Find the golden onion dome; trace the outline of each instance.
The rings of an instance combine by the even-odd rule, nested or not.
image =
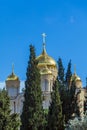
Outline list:
[[[13,73],[7,77],[6,81],[12,81],[19,80],[19,78]]]
[[[14,74],[14,66],[12,66],[12,73],[7,77],[6,81],[14,81],[19,80],[19,77],[18,76]]]
[[[74,73],[71,77],[71,80],[69,81],[73,82],[74,80],[74,82],[79,81],[81,81],[80,77],[76,74],[76,65],[74,65]]]
[[[45,45],[43,45],[43,50],[41,55],[36,58],[36,59],[38,62],[38,67],[43,66],[52,66],[56,67],[56,63],[54,59],[47,54],[45,47]]]
[[[71,76],[71,80],[69,81],[73,82],[74,80],[74,82],[79,81],[81,81],[80,77],[75,73]]]
[[[41,71],[41,73],[40,71],[41,75],[45,75],[50,74],[51,76],[52,73],[47,67],[46,65]]]
[[[76,81],[81,81],[80,77],[78,75],[75,80]]]

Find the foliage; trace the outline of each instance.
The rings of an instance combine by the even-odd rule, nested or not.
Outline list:
[[[64,121],[62,113],[62,108],[59,94],[58,89],[58,84],[57,80],[56,80],[53,86],[53,90],[51,94],[51,102],[49,107],[48,118],[48,129],[51,130],[64,130]]]
[[[64,83],[64,69],[63,65],[62,60],[60,57],[58,60],[58,80],[62,83]]]
[[[64,130],[87,130],[87,115],[83,115],[85,116],[82,118],[74,118],[73,120],[69,120],[68,124],[66,125],[66,129]]]
[[[68,88],[69,88],[69,85],[71,77],[71,60],[69,61],[66,74],[64,74],[64,69],[65,71],[62,60],[60,57],[58,60],[58,79],[59,89],[60,97],[62,104],[62,113],[65,117],[65,122],[67,122],[69,120],[70,116],[70,112],[71,108],[70,110],[71,102],[71,97],[70,92]]]
[[[26,75],[27,78],[25,82],[25,89],[24,98],[23,111],[21,117],[22,124],[21,129],[22,130],[39,130],[43,129],[44,121],[45,123],[44,118],[44,112],[42,106],[42,97],[41,86],[40,73],[37,67],[37,63],[36,58],[35,50],[34,46],[30,45],[30,54],[28,64]]]
[[[65,77],[65,82],[68,87],[69,88],[71,76],[72,76],[71,67],[71,59],[68,64],[67,71]]]
[[[0,130],[18,130],[20,126],[20,120],[18,114],[13,113],[15,114],[11,114],[10,105],[10,99],[5,89],[1,90],[0,91]]]

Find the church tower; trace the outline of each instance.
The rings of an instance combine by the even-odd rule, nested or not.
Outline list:
[[[41,77],[41,85],[43,96],[43,108],[45,108],[45,109],[49,107],[50,103],[49,105],[50,101],[50,98],[51,100],[50,96],[52,89],[53,83],[57,77],[58,72],[57,67],[57,65],[54,59],[47,54],[46,49],[46,44],[45,40],[46,34],[44,33],[42,34],[43,38],[43,49],[41,55],[36,58],[37,62],[38,60],[38,65],[37,65],[40,71]]]
[[[6,89],[8,93],[8,94],[10,97],[10,103],[11,109],[11,113],[19,113],[19,115],[22,111],[23,103],[22,101],[24,100],[23,96],[24,95],[19,93],[20,89],[20,81],[18,76],[16,74],[15,76],[14,70],[14,66],[12,66],[12,72],[7,78],[5,82],[6,82]]]
[[[8,94],[10,97],[10,98],[14,98],[18,96],[20,88],[20,82],[19,77],[15,75],[14,70],[14,66],[12,66],[12,72],[7,78],[5,82],[6,82],[6,87]]]
[[[80,78],[76,73],[75,71],[71,78],[70,85],[70,87],[75,86],[75,98],[77,99],[76,103],[79,111],[79,116],[82,117],[83,117],[84,113],[84,99],[85,101],[84,94],[84,89],[82,87],[82,82]]]

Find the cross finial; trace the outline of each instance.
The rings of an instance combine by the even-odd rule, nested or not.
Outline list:
[[[43,44],[47,43],[46,42],[46,34],[44,33],[42,34],[43,40]]]

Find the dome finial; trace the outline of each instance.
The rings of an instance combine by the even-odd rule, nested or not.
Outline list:
[[[12,74],[14,74],[14,63],[12,63]]]
[[[41,53],[45,54],[46,52],[46,47],[45,49],[46,45],[46,34],[44,33],[42,34],[43,40],[43,52]]]
[[[76,74],[76,65],[74,63],[74,74]]]

